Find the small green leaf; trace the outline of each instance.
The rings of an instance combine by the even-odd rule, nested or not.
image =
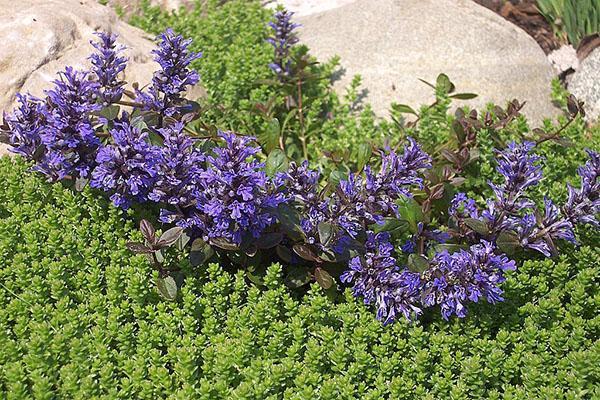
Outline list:
[[[427,258],[421,255],[415,254],[410,254],[407,261],[408,267],[412,272],[416,272],[421,273],[425,271],[429,268],[429,262]]]
[[[362,143],[358,146],[356,155],[357,167],[358,171],[361,171],[366,165],[371,157],[372,153],[372,148],[370,144],[366,143]]]
[[[184,232],[182,234],[176,242],[176,247],[179,251],[183,251],[185,247],[189,242],[191,238],[189,238],[191,237]]]
[[[474,93],[457,93],[455,94],[449,96],[449,97],[454,99],[465,100],[469,100],[478,97],[478,95]]]
[[[280,232],[271,232],[264,234],[257,240],[255,244],[258,249],[268,249],[277,246],[283,239],[283,234]]]
[[[339,185],[340,181],[348,179],[347,178],[347,174],[339,170],[333,170],[330,174],[328,182],[331,187],[335,188]]]
[[[393,104],[392,107],[393,110],[400,113],[405,113],[412,114],[418,116],[418,114],[413,108],[408,105],[404,104]]]
[[[392,217],[386,217],[383,224],[375,224],[371,225],[371,229],[376,233],[382,232],[399,233],[407,229],[408,227],[408,223],[407,221]]]
[[[424,216],[420,205],[411,197],[403,197],[398,200],[398,210],[402,220],[407,222],[410,229],[412,233],[418,233],[418,223],[423,221]]]
[[[266,161],[265,167],[265,171],[267,175],[273,177],[279,172],[283,172],[287,171],[289,165],[288,158],[282,150],[278,149],[273,149],[269,154]]]
[[[101,109],[97,114],[105,118],[110,121],[111,121],[117,118],[119,113],[120,109],[119,105],[117,105],[113,104],[108,106]]]
[[[498,236],[496,243],[501,250],[509,255],[514,254],[521,246],[518,235],[514,232],[510,231],[502,231]]]
[[[487,224],[484,222],[477,219],[472,218],[468,218],[464,220],[465,224],[474,231],[480,234],[485,236],[489,234],[489,230]]]
[[[440,73],[442,74],[439,74],[436,80],[436,84],[437,88],[441,89],[444,93],[452,93],[454,90],[454,85],[446,74]]]
[[[320,242],[322,245],[327,246],[335,235],[335,229],[333,225],[329,223],[322,222],[318,224],[318,231]]]
[[[195,267],[195,266],[199,266],[205,263],[214,255],[214,251],[211,246],[202,239],[198,238],[193,241],[191,247],[190,256],[190,264]]]
[[[289,287],[293,289],[303,286],[310,282],[311,278],[309,271],[305,268],[301,267],[297,267],[291,266],[293,267],[288,267],[288,272],[284,279],[284,283]]]
[[[263,145],[265,152],[269,153],[278,147],[281,133],[280,124],[278,118],[273,118],[269,123],[263,134],[259,135],[259,141]]]
[[[330,274],[325,270],[319,267],[318,266],[315,270],[315,278],[317,282],[321,287],[325,289],[329,289],[333,284],[334,281]]]
[[[172,276],[167,276],[163,278],[157,278],[156,282],[157,288],[162,297],[170,301],[175,301],[177,297],[178,287],[177,289],[177,284],[175,280]]]

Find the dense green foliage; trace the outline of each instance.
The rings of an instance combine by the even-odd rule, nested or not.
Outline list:
[[[100,398],[145,399],[168,398],[191,399],[470,399],[600,399],[600,253],[598,232],[581,230],[582,246],[569,248],[558,260],[539,258],[521,263],[503,285],[506,301],[498,305],[476,305],[465,320],[443,321],[437,312],[430,312],[412,325],[403,320],[384,328],[371,311],[347,291],[334,301],[315,285],[304,296],[284,286],[281,266],[271,265],[260,289],[249,282],[241,270],[236,275],[216,265],[193,270],[182,260],[185,283],[176,302],[163,301],[149,281],[156,274],[143,256],[134,256],[124,248],[127,240],[141,240],[135,224],[141,215],[120,211],[87,187],[81,194],[59,184],[46,184],[40,176],[29,173],[23,160],[0,159],[0,391],[6,399]],[[194,40],[195,50],[204,50],[204,57],[196,63],[209,96],[204,102],[204,123],[259,134],[269,122],[252,111],[254,102],[265,102],[277,92],[259,80],[269,78],[272,49],[264,41],[270,12],[261,9],[256,2],[231,1],[217,8],[218,1],[208,1],[204,7],[188,13],[168,15],[146,6],[144,16],[135,18],[136,24],[156,33],[168,25]],[[358,79],[343,100],[332,93],[329,81],[323,79],[309,89],[315,141],[310,149],[313,156],[324,150],[347,151],[345,164],[353,168],[354,151],[367,141],[395,143],[410,133],[436,157],[439,146],[452,138],[453,107],[446,93],[438,89],[436,105],[419,110],[419,124],[408,128],[396,108],[393,122],[377,121],[368,107],[357,110]],[[574,145],[567,148],[548,140],[537,151],[546,157],[543,179],[536,197],[566,198],[565,180],[577,183],[575,168],[585,160],[584,147],[598,149],[599,127],[587,129],[578,117],[563,133]],[[497,145],[490,128],[480,131],[480,156],[463,188],[481,203],[490,194],[485,181],[495,179],[492,148]],[[500,140],[519,139],[531,134],[524,118],[519,117],[497,133]],[[325,76],[336,68],[334,62],[318,67]],[[545,130],[557,129],[548,121]]]
[[[587,399],[599,397],[600,332],[600,274],[598,237],[584,232],[585,245],[556,260],[527,261],[505,282],[506,302],[498,306],[477,306],[469,318],[448,323],[433,314],[412,326],[403,321],[384,328],[369,310],[347,292],[345,301],[335,304],[315,285],[303,299],[296,298],[281,282],[279,265],[269,268],[266,290],[248,287],[242,274],[234,276],[214,265],[203,271],[189,272],[178,303],[162,301],[147,282],[152,270],[144,258],[128,254],[123,243],[138,234],[122,213],[88,190],[78,194],[57,184],[50,185],[26,171],[25,163],[0,160],[0,259],[0,391],[6,399],[95,398],[315,399],[444,398],[502,398]]]

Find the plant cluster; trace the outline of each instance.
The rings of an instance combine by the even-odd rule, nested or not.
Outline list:
[[[34,167],[51,181],[66,180],[80,188],[89,182],[91,187],[108,193],[114,205],[125,209],[141,203],[155,203],[160,210],[159,222],[177,226],[156,237],[153,224],[144,219],[140,224],[145,241],[128,243],[131,251],[146,254],[158,272],[157,287],[164,297],[175,301],[183,277],[171,248],[189,256],[194,268],[215,259],[235,270],[242,269],[254,283],[263,285],[267,267],[275,261],[285,262],[288,286],[303,287],[313,280],[335,295],[337,287],[336,277],[352,287],[354,294],[377,307],[377,318],[389,324],[402,315],[413,320],[427,307],[440,306],[443,317],[466,316],[467,304],[484,300],[492,304],[501,301],[504,273],[517,265],[507,255],[520,257],[536,251],[546,256],[558,255],[558,246],[565,241],[575,243],[575,224],[599,226],[596,216],[600,211],[600,156],[590,149],[590,160],[578,171],[582,181],[578,189],[569,186],[569,198],[561,210],[548,198],[540,212],[528,192],[541,181],[541,157],[534,154],[536,144],[562,140],[561,134],[582,110],[575,98],[569,98],[570,120],[554,132],[538,131],[536,142],[509,143],[507,148],[497,151],[498,172],[503,182],[489,184],[495,196],[480,211],[475,201],[457,190],[477,147],[479,133],[484,126],[492,130],[507,124],[516,117],[521,106],[516,100],[505,110],[496,110],[496,120],[488,112],[482,124],[474,113],[459,115],[453,127],[457,142],[440,150],[441,157],[432,158],[409,136],[403,148],[366,149],[358,171],[334,174],[326,181],[306,162],[288,161],[287,140],[269,152],[264,163],[253,138],[228,131],[194,131],[192,121],[199,119],[199,106],[181,95],[200,78],[189,65],[202,55],[189,50],[191,42],[167,28],[153,53],[159,66],[147,90],[126,91],[119,75],[126,63],[114,35],[100,33],[90,71],[76,71],[68,67],[43,100],[23,95],[15,112],[5,117],[5,131],[14,151],[34,162]],[[278,12],[274,24],[274,57],[271,68],[284,87],[296,88],[296,112],[299,116],[302,153],[307,156],[306,136],[302,126],[302,88],[309,62],[306,54],[291,58],[290,46],[296,42],[289,13]],[[470,94],[453,94],[453,84],[441,74],[435,87],[454,98],[469,98]]]
[[[412,325],[401,321],[384,328],[348,289],[343,302],[334,302],[315,284],[302,299],[284,286],[282,266],[269,266],[264,289],[247,285],[243,270],[232,275],[214,262],[194,273],[185,259],[182,266],[189,274],[177,303],[163,301],[147,283],[147,275],[156,274],[143,256],[131,256],[125,246],[127,240],[142,240],[130,217],[87,187],[77,193],[60,184],[47,184],[41,175],[28,173],[28,165],[21,159],[0,158],[0,386],[2,397],[11,400],[36,398],[187,399],[432,399],[593,399],[600,396],[600,378],[597,366],[600,361],[600,289],[598,232],[588,229],[581,231],[581,246],[554,259],[529,260],[508,276],[503,286],[505,302],[496,306],[476,305],[466,320],[449,322],[432,313]],[[549,157],[548,168],[564,174],[570,171],[559,157]],[[579,160],[571,158],[568,165],[575,166]]]
[[[596,1],[592,0],[537,0],[537,6],[541,13],[552,26],[557,36],[577,47],[582,39],[588,36],[600,32],[600,7]]]

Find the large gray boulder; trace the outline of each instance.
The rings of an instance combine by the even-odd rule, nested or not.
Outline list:
[[[88,56],[94,50],[89,41],[97,39],[93,32],[105,31],[119,34],[119,42],[127,47],[125,54],[130,59],[123,78],[130,83],[139,82],[143,85],[149,82],[158,66],[154,61],[151,52],[155,47],[152,36],[121,21],[111,8],[101,5],[95,0],[0,0],[0,19],[2,26],[0,33],[0,42],[2,46],[0,53],[0,116],[3,111],[10,111],[15,105],[15,95],[20,92],[40,96],[51,86],[51,81],[57,78],[57,72],[62,71],[67,65],[83,69],[89,68]],[[190,97],[200,97],[203,91],[199,86],[191,90]],[[6,147],[0,144],[0,155],[6,152]]]
[[[3,22],[3,28],[0,32],[0,41],[2,48],[0,55],[0,111],[9,110],[14,106],[15,94],[19,92],[42,96],[44,90],[51,86],[51,81],[57,78],[57,73],[68,65],[78,68],[89,68],[88,56],[93,50],[89,40],[95,40],[94,31],[107,31],[119,34],[119,42],[127,47],[126,54],[130,61],[123,77],[129,81],[148,82],[158,65],[152,60],[151,50],[155,47],[150,37],[143,32],[120,21],[111,9],[101,5],[95,0],[0,0],[0,18]]]
[[[358,0],[326,11],[298,17],[296,21],[303,25],[299,34],[301,41],[309,46],[312,54],[323,60],[336,55],[341,56],[341,65],[346,72],[335,87],[340,90],[346,87],[355,74],[361,74],[367,92],[367,100],[379,116],[387,116],[391,102],[405,103],[416,107],[433,101],[433,93],[418,78],[433,82],[439,73],[446,73],[455,84],[459,91],[479,93],[479,98],[460,103],[482,108],[487,102],[502,104],[514,98],[527,102],[523,112],[536,123],[559,112],[553,105],[550,98],[553,70],[543,51],[526,32],[487,9],[469,0]],[[293,0],[283,0],[283,5]]]
[[[584,108],[586,112],[586,119],[591,121],[600,119],[600,46],[589,54],[581,63],[580,67],[570,78],[568,86],[569,91],[585,103]]]

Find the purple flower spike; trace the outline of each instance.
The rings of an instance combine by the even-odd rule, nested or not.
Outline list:
[[[394,322],[401,314],[410,321],[421,314],[421,309],[417,306],[421,282],[419,274],[410,272],[407,268],[401,269],[396,265],[396,261],[393,255],[394,248],[390,241],[389,233],[383,232],[376,234],[370,231],[367,232],[366,253],[364,257],[356,257],[350,260],[348,269],[339,277],[343,283],[351,283],[354,296],[363,298],[365,304],[374,304],[377,308],[377,318],[387,324]]]
[[[89,58],[92,64],[92,72],[96,75],[97,81],[100,85],[100,89],[98,93],[103,106],[107,106],[121,99],[124,89],[125,82],[119,79],[117,76],[125,70],[127,61],[125,57],[120,56],[125,47],[116,45],[117,35],[104,32],[95,32],[100,40],[96,42],[91,41],[92,46],[97,50],[97,53],[92,54]]]
[[[583,166],[578,169],[578,173],[581,178],[581,185],[580,189],[576,189],[568,185],[568,200],[564,208],[564,212],[568,219],[574,224],[589,224],[600,229],[600,222],[597,217],[600,212],[600,156],[596,151],[586,150],[591,159]]]
[[[177,113],[177,106],[183,102],[182,95],[188,87],[196,84],[199,80],[199,75],[196,71],[189,68],[191,62],[201,57],[202,53],[191,52],[188,48],[191,43],[190,39],[184,39],[181,35],[177,35],[169,28],[159,36],[161,41],[158,48],[153,51],[156,62],[160,65],[161,69],[154,73],[149,93],[138,92],[138,100],[144,104],[146,109],[153,110],[167,116],[172,116]]]
[[[424,284],[423,289],[423,302],[425,306],[440,305],[443,318],[447,320],[454,314],[461,318],[467,315],[466,302],[477,302],[482,298],[493,304],[503,300],[499,284],[505,281],[504,272],[515,269],[515,262],[502,255],[494,255],[494,247],[490,242],[482,241],[482,243],[471,246],[469,250],[461,250],[451,254],[445,251],[436,254],[429,269],[423,275]]]
[[[200,183],[200,177],[203,171],[202,167],[205,157],[202,151],[194,146],[195,140],[185,134],[183,123],[179,122],[170,127],[159,130],[164,140],[163,145],[158,150],[158,157],[156,165],[157,175],[156,181],[148,197],[152,201],[165,203],[178,206],[182,208],[192,206],[195,202],[194,192]]]
[[[205,234],[206,238],[224,238],[236,244],[241,242],[244,234],[248,234],[257,239],[265,228],[275,222],[276,218],[272,210],[286,199],[266,175],[263,169],[264,165],[252,158],[260,149],[249,145],[253,138],[238,136],[230,132],[220,132],[220,136],[226,141],[225,147],[213,149],[215,154],[207,157],[208,169],[201,174],[200,186],[195,193],[198,211],[195,223]]]
[[[19,105],[11,115],[4,115],[4,118],[9,127],[9,142],[12,147],[10,151],[20,155],[29,160],[33,159],[36,152],[41,147],[41,140],[40,135],[44,128],[47,110],[41,100],[29,95],[16,94]]]
[[[90,118],[90,113],[98,110],[99,106],[95,101],[98,86],[98,82],[90,81],[87,73],[76,71],[70,67],[66,67],[65,71],[60,74],[60,79],[54,81],[55,87],[45,92],[48,97],[47,101],[49,109],[46,113],[46,123],[44,129],[40,131],[40,138],[46,149],[46,153],[40,162],[34,169],[45,174],[49,180],[58,180],[66,178],[88,177],[95,165],[95,153],[100,143],[95,134]]]
[[[498,199],[498,207],[507,212],[512,213],[528,207],[532,207],[533,203],[528,199],[523,197],[525,190],[538,184],[542,177],[542,167],[536,164],[543,158],[529,153],[536,146],[530,142],[526,142],[519,144],[512,141],[504,151],[498,151],[498,164],[497,171],[504,176],[505,180],[504,185],[498,185],[490,184]]]
[[[116,206],[126,209],[131,206],[132,201],[143,202],[147,200],[147,195],[153,187],[157,174],[156,164],[158,160],[158,150],[148,142],[147,133],[142,132],[125,121],[118,123],[116,127],[110,131],[114,144],[101,147],[97,154],[96,161],[98,165],[93,172],[90,186],[101,189],[112,194],[110,198]]]
[[[294,13],[283,10],[275,14],[275,21],[268,24],[273,30],[273,36],[266,39],[274,48],[274,61],[269,66],[277,76],[281,79],[290,75],[291,71],[291,60],[289,60],[289,55],[291,47],[299,41],[294,31],[301,25],[290,22]]]

